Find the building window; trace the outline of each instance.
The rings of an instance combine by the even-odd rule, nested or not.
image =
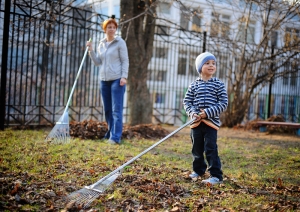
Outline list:
[[[161,25],[157,25],[156,28],[156,29],[155,33],[159,35],[169,35],[169,27]]]
[[[217,70],[218,78],[223,79],[225,79],[226,75],[227,65],[228,60],[228,56],[224,55],[220,55],[219,57],[218,55],[219,59],[217,63]]]
[[[198,53],[194,52],[190,52],[188,59],[189,60],[189,64],[188,75],[197,76],[198,74],[197,69],[196,71],[195,61],[196,57],[197,59]]]
[[[286,76],[283,76],[283,83],[284,85],[288,85],[288,80],[289,82],[288,78],[289,79],[288,75],[284,75]]]
[[[158,9],[159,7],[159,12],[166,14],[171,14],[171,5],[173,4],[166,2],[159,2]]]
[[[176,91],[176,99],[175,108],[177,109],[184,110],[183,105],[183,100],[187,89],[182,90],[184,91]],[[185,115],[185,112],[184,113]]]
[[[286,109],[285,103],[286,101],[285,100],[286,96],[284,95],[282,96],[281,107],[281,114],[284,115],[285,113],[285,107]]]
[[[297,72],[295,72],[289,73],[287,72],[293,71],[297,69],[296,65],[298,64],[290,62],[289,62],[287,63],[286,63],[284,67],[285,67],[285,70],[284,71],[289,74],[285,74],[283,77],[283,84],[285,85],[289,85],[295,87],[297,87],[297,80],[299,79],[298,76]]]
[[[163,106],[158,104],[164,104],[165,102],[165,93],[155,92],[155,91],[152,93],[150,93],[150,97],[154,105],[155,103],[156,105],[155,107],[159,106]]]
[[[299,29],[291,28],[286,28],[284,39],[285,39],[285,46],[290,46],[295,44],[299,42],[300,32],[300,30]]]
[[[271,34],[270,44],[268,45],[272,46],[277,47],[278,33],[277,31],[272,31]]]
[[[180,10],[181,11],[180,18],[180,27],[185,30],[188,30],[189,28],[190,12],[186,10],[186,8],[185,7],[181,7]]]
[[[230,17],[229,15],[221,14],[213,12],[212,15],[211,27],[210,34],[212,36],[225,38],[229,38],[230,34]]]
[[[166,71],[157,71],[149,70],[148,75],[148,80],[151,81],[166,81]]]
[[[192,25],[191,29],[192,31],[201,32],[202,28],[201,30],[201,11],[199,10],[194,10],[193,12],[192,21]]]
[[[179,57],[178,62],[178,75],[186,75],[187,65],[187,58],[185,57],[181,57],[183,56]]]
[[[263,44],[272,47],[270,46],[278,47],[277,44],[278,37],[278,33],[277,28],[273,27],[275,26],[269,25],[267,26],[262,28],[262,32],[264,32],[264,35],[263,33],[262,37],[264,40],[263,39]]]
[[[161,93],[156,93],[158,92],[154,93],[154,101],[155,103],[164,104],[165,102],[165,94]]]
[[[291,81],[291,86],[292,86],[296,87],[297,85],[297,81],[298,77],[296,72],[292,72],[294,73],[291,73],[291,79],[290,77]]]
[[[259,118],[264,119],[265,114],[264,110],[265,106],[265,98],[263,97],[259,97],[258,104],[257,106]]]
[[[193,9],[189,10],[188,8],[182,6],[181,9],[180,21],[180,25],[182,29],[187,30],[191,29],[192,31],[201,32],[201,20],[202,14],[200,9]],[[189,24],[191,21],[191,26],[189,26]]]
[[[289,76],[290,75],[287,74],[283,75],[283,83],[284,85],[288,85],[289,81]],[[290,62],[289,62],[284,65],[285,69],[284,71],[287,72],[290,70]]]
[[[157,48],[153,48],[153,57],[156,58],[160,58],[167,59],[168,57],[168,48],[156,47]]]
[[[239,21],[238,36],[238,40],[242,42],[244,42],[246,35],[246,42],[249,43],[254,43],[255,33],[255,26],[256,22],[255,21],[251,21],[248,23],[248,27],[249,28],[245,29],[246,23],[246,18],[240,18]],[[246,32],[247,29],[247,34]]]
[[[197,53],[185,51],[186,50],[181,50],[179,51],[178,66],[178,75],[182,75],[186,76],[187,75],[191,75],[195,76],[198,75],[197,70],[196,72],[195,61],[196,56],[197,58]]]

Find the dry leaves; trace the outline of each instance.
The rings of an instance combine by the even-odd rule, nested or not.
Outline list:
[[[265,187],[259,188],[243,185],[233,179],[226,178],[225,184],[211,187],[201,186],[200,181],[194,182],[200,189],[197,194],[183,187],[180,182],[175,182],[167,180],[153,179],[151,180],[146,177],[139,174],[122,175],[114,182],[114,186],[108,190],[108,194],[100,195],[99,199],[92,204],[90,208],[84,210],[78,207],[70,206],[64,201],[64,197],[77,189],[79,182],[65,182],[57,180],[47,180],[42,177],[38,177],[32,176],[26,173],[18,173],[0,172],[0,182],[2,186],[0,198],[0,208],[9,211],[31,211],[38,207],[38,211],[100,211],[96,205],[97,201],[104,205],[107,211],[168,211],[172,212],[191,211],[191,210],[183,199],[187,197],[193,206],[193,211],[200,211],[212,205],[214,201],[229,198],[235,198],[236,195],[243,194],[247,194],[253,196],[253,198],[260,196],[266,196],[277,201],[266,202],[258,206],[257,210],[266,211],[298,211],[300,207],[299,201],[294,201],[285,199],[287,195],[294,198],[295,200],[300,198],[300,186],[296,185],[288,187],[284,185],[282,179],[278,178],[278,182],[271,187]],[[117,188],[122,196],[124,201],[115,201],[113,193]],[[130,194],[129,190],[134,190],[140,194],[138,198],[132,198]],[[216,207],[214,211],[235,211],[229,208]],[[183,171],[177,180],[185,181],[190,179],[183,178]],[[163,168],[158,167],[152,172],[158,172]],[[88,173],[93,174],[94,170],[89,170]],[[135,169],[142,169],[142,167],[135,167]],[[74,168],[74,175],[76,170]],[[203,192],[204,190],[209,192]]]
[[[107,126],[106,122],[101,122],[90,120],[89,121],[77,122],[74,121],[70,122],[70,135],[73,137],[78,137],[84,139],[102,139],[104,136],[107,130]],[[132,126],[124,125],[123,129],[122,138],[125,139],[123,138],[129,139],[136,138],[141,139],[139,138],[154,139],[163,138],[169,134],[170,133],[159,125],[149,124],[139,124],[141,125]]]

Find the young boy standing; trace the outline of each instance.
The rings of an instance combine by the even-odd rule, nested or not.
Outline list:
[[[206,52],[199,55],[196,59],[195,63],[197,72],[199,73],[199,77],[195,81],[191,83],[185,95],[183,102],[185,110],[189,117],[196,120],[191,125],[192,154],[193,156],[193,171],[190,175],[191,178],[199,177],[205,174],[207,167],[211,177],[201,182],[208,184],[215,184],[223,182],[223,174],[221,168],[221,162],[218,154],[217,137],[217,132],[221,124],[219,116],[224,111],[225,111],[228,105],[228,95],[224,83],[212,75],[216,73],[216,59],[214,55],[208,52]],[[206,158],[207,163],[205,162],[204,153]]]

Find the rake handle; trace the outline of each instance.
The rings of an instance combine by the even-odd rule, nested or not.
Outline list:
[[[86,57],[89,47],[87,47],[84,54],[83,58],[79,67],[78,72],[76,76],[75,81],[74,83],[68,99],[65,110],[64,109],[64,113],[67,112],[69,106],[72,98],[72,96],[74,92],[76,85],[82,69],[82,67],[84,63],[84,61]],[[88,40],[91,41],[91,38]]]
[[[182,129],[193,122],[194,120],[195,122],[195,118],[193,119],[192,119],[165,137],[148,148],[122,165],[123,166],[120,166],[116,169],[98,181],[90,186],[88,186],[92,189],[110,177],[120,171],[128,165],[130,164],[148,152],[163,142],[170,137],[175,134]]]

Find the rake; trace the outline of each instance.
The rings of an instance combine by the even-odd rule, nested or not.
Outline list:
[[[68,110],[71,100],[73,94],[78,80],[80,74],[82,69],[83,64],[87,54],[89,47],[86,48],[86,49],[82,60],[73,86],[67,102],[66,106],[62,115],[56,123],[56,124],[50,132],[48,136],[47,136],[45,140],[48,142],[56,144],[63,144],[68,143],[70,142],[70,138],[69,119],[69,115]],[[91,41],[91,37],[90,40],[88,41]]]
[[[121,174],[123,169],[128,165],[130,164],[151,150],[170,137],[188,125],[192,123],[195,119],[192,119],[159,141],[148,148],[119,167],[95,183],[89,186],[85,186],[85,187],[77,191],[75,191],[70,194],[66,197],[66,201],[69,201],[69,204],[77,206],[84,209],[88,208],[92,202],[100,196]]]

